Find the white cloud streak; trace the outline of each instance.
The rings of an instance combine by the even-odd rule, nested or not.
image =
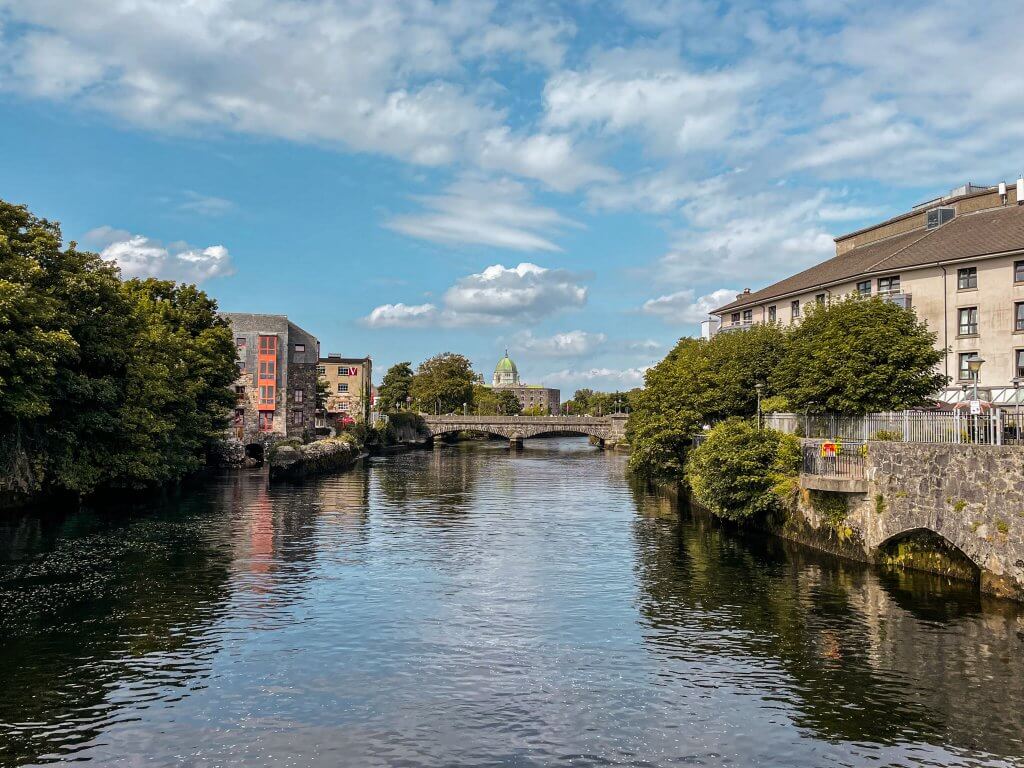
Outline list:
[[[84,236],[86,241],[103,247],[99,254],[103,259],[117,263],[124,278],[137,278],[153,277],[191,283],[199,283],[212,278],[230,276],[235,270],[228,249],[221,244],[199,248],[180,242],[164,245],[145,236],[104,226],[90,231]]]

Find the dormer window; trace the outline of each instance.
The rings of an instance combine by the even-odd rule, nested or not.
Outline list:
[[[939,207],[927,211],[927,220],[926,229],[934,229],[946,223],[954,218],[955,210],[953,207]]]

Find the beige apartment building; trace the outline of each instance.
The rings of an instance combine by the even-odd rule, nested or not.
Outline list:
[[[1024,178],[1015,184],[980,187],[969,184],[880,223],[836,238],[836,257],[757,291],[744,290],[734,301],[713,311],[703,328],[703,336],[746,328],[755,323],[776,322],[783,324],[797,323],[808,305],[851,294],[876,295],[913,309],[937,335],[937,346],[951,350],[939,369],[951,378],[949,387],[937,396],[948,403],[966,398],[966,385],[973,383],[966,361],[976,356],[983,359],[978,382],[981,398],[997,402],[1014,402],[1014,379],[1024,383]]]
[[[370,357],[358,358],[351,358],[332,353],[325,357],[319,358],[317,371],[319,379],[327,384],[326,412],[328,416],[339,416],[346,415],[358,421],[368,419],[371,405],[372,371],[372,361]]]

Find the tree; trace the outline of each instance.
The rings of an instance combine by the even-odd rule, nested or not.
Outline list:
[[[517,396],[510,390],[505,389],[503,390],[497,390],[495,395],[497,406],[497,412],[502,415],[518,415],[522,413],[522,406]]]
[[[695,500],[718,516],[735,520],[747,520],[765,516],[783,510],[787,496],[793,489],[801,461],[800,444],[798,438],[769,429],[758,429],[750,420],[730,419],[719,423],[709,431],[704,442],[691,453],[686,464],[687,478]]]
[[[411,362],[407,361],[397,363],[389,368],[385,374],[378,390],[378,401],[381,405],[380,410],[384,412],[389,412],[406,407],[414,374]]]
[[[234,399],[229,387],[237,377],[233,339],[226,323],[217,315],[215,302],[194,286],[153,279],[128,281],[123,286],[133,304],[135,315],[144,330],[131,347],[122,414],[121,450],[107,458],[111,473],[107,484],[120,487],[144,487],[174,480],[201,467],[210,444],[223,435]]]
[[[548,409],[544,406],[538,404],[526,408],[522,410],[521,415],[535,417],[548,415]]]
[[[755,414],[757,399],[756,384],[761,383],[763,396],[774,394],[769,383],[771,374],[786,349],[786,339],[782,331],[775,325],[759,325],[747,330],[718,334],[710,340],[682,338],[663,360],[646,373],[644,390],[628,395],[631,411],[626,436],[631,448],[630,467],[645,477],[682,479],[685,454],[694,436],[706,424],[713,424],[731,416],[749,416]]]
[[[771,378],[772,388],[784,394],[791,408],[800,411],[826,411],[850,414],[905,409],[922,405],[949,381],[935,369],[946,353],[935,348],[936,336],[914,312],[877,297],[869,298],[853,296],[831,303],[810,307],[801,324],[791,331],[788,345]]]
[[[410,393],[413,398],[415,406],[422,412],[433,413],[437,410],[441,413],[461,411],[464,403],[468,405],[473,404],[473,385],[475,380],[470,361],[462,355],[448,352],[433,356],[419,365],[410,385]]]

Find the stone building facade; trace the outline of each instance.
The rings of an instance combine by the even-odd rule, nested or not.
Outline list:
[[[372,360],[369,356],[361,358],[344,357],[334,352],[318,360],[318,378],[327,385],[326,411],[328,417],[348,416],[355,420],[360,421],[368,419],[371,407],[372,377]]]
[[[511,391],[518,399],[523,410],[539,408],[545,413],[558,414],[560,410],[560,390],[539,385],[531,385],[523,384],[520,380],[517,367],[508,354],[507,349],[504,356],[497,364],[492,379],[492,388]]]
[[[237,313],[223,313],[231,326],[238,357],[239,376],[234,385],[237,400],[231,434],[246,444],[292,438],[307,440],[314,435],[316,403],[317,361],[319,357],[319,342],[315,336],[293,323],[284,315]]]
[[[1024,178],[1016,184],[980,187],[968,184],[886,221],[836,238],[836,257],[759,290],[746,290],[733,301],[714,310],[704,329],[705,336],[747,328],[756,323],[776,322],[785,325],[799,322],[808,306],[853,294],[879,296],[914,310],[937,335],[937,347],[951,350],[938,369],[952,381],[940,398],[949,402],[962,400],[972,379],[966,362],[977,355],[985,361],[978,376],[981,397],[997,403],[1013,402],[1022,395],[1013,388],[1013,379],[1024,379]]]

